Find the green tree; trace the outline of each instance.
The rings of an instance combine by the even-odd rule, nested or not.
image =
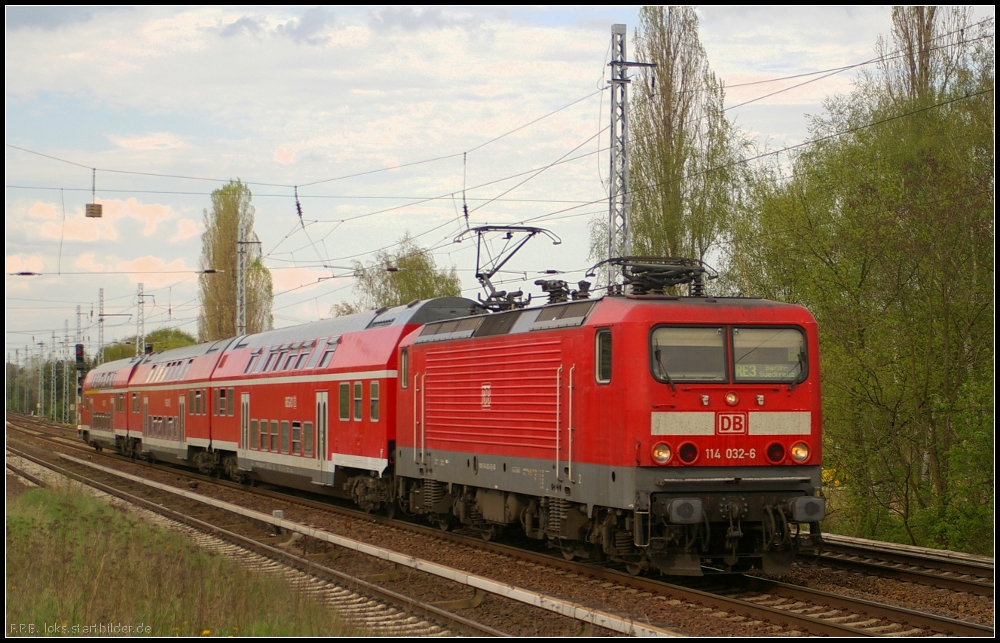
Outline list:
[[[272,282],[270,272],[263,264],[259,240],[253,229],[255,210],[251,203],[252,195],[248,186],[236,180],[212,192],[212,210],[204,213],[205,231],[202,237],[203,247],[200,264],[201,270],[217,272],[200,274],[199,281],[201,308],[198,323],[200,341],[209,341],[236,336],[239,243],[241,227],[244,231],[243,252],[247,253],[246,296],[247,333],[258,333],[273,328],[272,305]]]
[[[160,352],[171,349],[197,344],[195,337],[177,328],[160,328],[145,335],[145,343],[153,346],[154,352]],[[102,363],[135,356],[135,335],[104,347]]]
[[[367,265],[358,261],[354,261],[355,288],[356,302],[352,304],[344,302],[334,305],[330,313],[338,316],[368,310],[405,304],[414,300],[448,296],[457,297],[461,292],[461,283],[454,268],[439,270],[430,251],[419,246],[407,232],[398,243],[394,252],[382,251],[377,254],[375,261]]]
[[[745,207],[735,216],[728,279],[733,289],[746,294],[800,302],[812,310],[821,327],[826,465],[847,474],[837,528],[864,536],[993,553],[993,273],[994,257],[993,36],[984,28],[961,29],[970,23],[968,10],[915,7],[893,9],[892,45],[879,41],[882,65],[861,77],[851,95],[827,100],[824,113],[810,125],[815,139],[831,136],[793,158],[792,177],[783,177],[778,163],[756,169]]]
[[[744,137],[728,120],[724,111],[724,87],[711,70],[698,36],[698,18],[691,7],[643,7],[640,12],[640,25],[635,38],[637,58],[656,67],[641,69],[632,85],[629,112],[630,232],[633,254],[706,259],[719,244],[726,221],[738,193]],[[607,222],[592,224],[592,256],[602,259],[607,251]]]

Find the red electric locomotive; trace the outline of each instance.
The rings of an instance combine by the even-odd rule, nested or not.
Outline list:
[[[565,289],[563,282],[544,282],[551,303],[528,309],[507,301],[506,310],[491,313],[469,299],[443,298],[105,364],[86,376],[82,433],[93,446],[113,446],[124,453],[224,471],[234,479],[252,479],[350,497],[362,508],[419,514],[445,527],[460,523],[490,538],[511,527],[559,548],[565,556],[618,561],[634,572],[653,567],[667,574],[699,575],[707,568],[787,573],[797,548],[818,546],[825,501],[820,495],[821,420],[816,322],[804,308],[760,300],[703,296],[704,270],[691,262],[620,261],[626,286],[596,300]],[[668,294],[688,282],[693,296]]]
[[[669,574],[702,575],[703,566],[729,571],[757,568],[769,573],[787,573],[797,547],[816,547],[825,507],[821,492],[821,428],[817,330],[814,318],[802,307],[761,300],[701,297],[702,269],[688,262],[650,263],[622,262],[630,294],[574,301],[429,324],[401,343],[396,452],[397,497],[403,509],[445,523],[455,519],[491,537],[501,527],[514,525],[530,537],[547,540],[569,557],[602,558],[625,563],[633,573],[651,566]],[[664,294],[683,281],[694,281],[694,297],[681,297]],[[546,288],[559,301],[571,294],[549,283]]]

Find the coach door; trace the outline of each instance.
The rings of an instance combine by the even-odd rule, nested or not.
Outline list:
[[[178,433],[177,438],[182,445],[185,441],[186,409],[186,395],[181,395],[178,399]]]
[[[315,409],[316,413],[315,424],[317,432],[317,456],[319,460],[319,469],[320,473],[318,483],[328,485],[333,485],[334,471],[335,467],[329,459],[328,454],[328,391],[317,391],[316,396],[316,402]]]
[[[250,393],[241,393],[240,412],[240,443],[238,453],[238,461],[240,468],[247,468],[246,460],[249,456],[248,445],[249,447],[249,437]]]

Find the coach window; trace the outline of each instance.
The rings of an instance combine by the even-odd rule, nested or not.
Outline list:
[[[301,455],[301,423],[297,421],[293,421],[291,427],[292,431],[291,438],[291,453],[294,455]]]
[[[217,388],[213,397],[213,416],[217,416],[221,414],[225,416],[225,389]]]
[[[358,421],[362,420],[363,386],[361,382],[354,382],[354,420]]]
[[[278,420],[271,420],[270,442],[270,446],[269,450],[272,452],[278,452]]]
[[[195,412],[195,403],[194,390],[189,388],[188,393],[188,405],[187,411],[189,415],[193,415]]]
[[[304,349],[299,355],[296,363],[293,370],[298,370],[302,369],[305,365],[306,361],[309,356],[309,349]]]
[[[328,366],[333,356],[336,349],[336,344],[332,345],[328,345],[326,349],[323,354],[323,356],[318,365],[318,368],[324,368]]]
[[[611,329],[601,329],[596,332],[595,347],[595,378],[598,383],[609,383],[611,380],[612,368],[612,352]]]
[[[313,423],[308,421],[304,423],[304,432],[303,436],[304,448],[304,455],[309,458],[313,457],[313,445],[314,441],[313,434]]]
[[[259,447],[259,425],[257,419],[252,419],[250,422],[250,444],[245,446],[245,448],[255,448]]]
[[[272,372],[277,371],[287,354],[287,351],[282,351],[278,357],[275,361],[271,369]]]
[[[286,371],[290,369],[295,360],[297,356],[296,352],[294,350],[289,353],[282,370]]]
[[[281,453],[289,453],[289,422],[286,420],[281,420]]]
[[[307,350],[310,354],[308,361],[305,365],[305,368],[310,369],[315,367],[318,360],[323,353],[322,345],[325,345],[325,340],[313,340],[308,349]]]
[[[235,397],[234,388],[228,388],[228,405],[227,412],[228,416],[233,417],[234,413]]]
[[[405,390],[408,386],[408,349],[404,348],[401,352],[400,361],[400,367],[402,387]]]
[[[260,422],[260,437],[258,446],[259,450],[264,451],[268,451],[268,420],[263,418]]]
[[[251,373],[254,367],[259,359],[260,355],[260,350],[253,352],[250,358],[247,366],[244,372],[246,374]]]
[[[379,419],[379,382],[375,381],[370,383],[370,420],[376,423]]]
[[[139,400],[138,393],[132,393],[132,413],[139,413]]]
[[[346,421],[350,420],[350,384],[345,382],[340,384],[339,389],[339,416],[341,421]]]

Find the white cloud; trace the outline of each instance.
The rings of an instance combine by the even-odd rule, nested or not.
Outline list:
[[[178,149],[190,148],[191,144],[183,140],[179,137],[173,134],[166,132],[155,132],[143,136],[127,137],[112,135],[107,136],[110,140],[120,147],[131,150],[155,150]]]
[[[179,219],[177,226],[177,232],[168,240],[172,242],[182,241],[191,238],[200,234],[201,230],[198,224],[194,221],[190,219]]]
[[[29,217],[50,220],[58,219],[60,215],[56,208],[55,204],[37,202],[28,209],[27,213]]]
[[[9,273],[18,272],[43,272],[44,268],[44,262],[41,256],[37,255],[31,255],[18,254],[14,255],[9,255],[5,256],[5,272]]]
[[[146,289],[160,288],[181,282],[197,280],[197,275],[182,258],[168,260],[154,255],[148,255],[132,259],[124,259],[110,255],[99,259],[96,253],[84,253],[77,257],[74,264],[77,268],[97,274],[120,274],[130,283],[143,283]]]

